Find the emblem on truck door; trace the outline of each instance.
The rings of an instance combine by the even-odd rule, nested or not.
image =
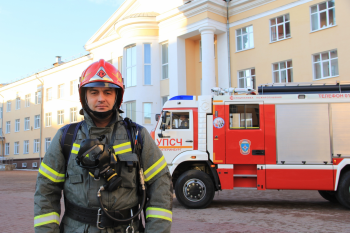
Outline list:
[[[248,155],[250,153],[250,149],[251,141],[246,139],[243,139],[239,141],[240,149],[241,154],[244,155]]]
[[[218,117],[214,119],[213,123],[214,127],[219,129],[223,127],[225,123],[224,121],[225,120],[220,117]]]

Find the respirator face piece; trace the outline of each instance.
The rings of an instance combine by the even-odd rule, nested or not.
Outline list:
[[[108,145],[102,142],[105,136],[103,135],[96,139],[86,139],[81,142],[79,151],[76,160],[77,164],[81,167],[86,169],[94,176],[95,180],[99,180],[101,177],[106,179],[107,183],[104,185],[105,189],[109,191],[113,191],[119,188],[122,182],[121,178],[114,169],[117,163],[117,159],[112,148],[108,148]]]

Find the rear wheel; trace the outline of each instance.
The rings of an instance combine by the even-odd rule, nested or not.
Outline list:
[[[320,190],[318,191],[321,196],[325,199],[333,203],[338,203],[338,201],[335,195],[337,193],[334,191],[322,191]]]
[[[342,176],[338,186],[338,190],[336,194],[336,197],[340,204],[341,204],[347,208],[349,208],[350,210],[350,171],[348,171]]]
[[[177,180],[175,186],[175,191],[176,197],[181,204],[188,208],[204,208],[208,206],[212,201],[214,197],[215,193],[214,186],[213,182],[209,175],[201,171],[195,170],[190,170],[182,174]]]

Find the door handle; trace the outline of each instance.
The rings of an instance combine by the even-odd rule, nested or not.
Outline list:
[[[192,143],[194,141],[190,140],[186,140],[186,142]]]

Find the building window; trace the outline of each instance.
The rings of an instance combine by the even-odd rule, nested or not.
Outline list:
[[[273,82],[276,83],[288,83],[293,82],[293,75],[292,60],[288,60],[290,61],[286,61],[275,63],[271,66],[273,66]]]
[[[339,75],[338,68],[338,61],[337,50],[333,50],[329,51],[313,55],[313,59],[314,79],[316,79],[329,78],[334,77]]]
[[[58,93],[57,91],[58,96],[57,97],[58,99],[63,98],[64,94],[64,84],[62,84],[58,86]]]
[[[162,99],[162,105],[163,107],[165,103],[169,100],[169,96],[163,96]]]
[[[28,154],[29,152],[29,140],[24,140],[23,151],[24,154]]]
[[[9,155],[10,143],[5,143],[5,155]]]
[[[41,104],[41,91],[37,91],[39,92],[35,92],[35,104]]]
[[[6,134],[10,133],[10,121],[7,121],[6,124]]]
[[[32,152],[37,153],[38,153],[40,148],[40,143],[39,139],[34,139],[34,151]]]
[[[124,113],[125,117],[127,117],[133,120],[134,121],[136,121],[136,102],[134,101],[132,102],[128,102],[123,104],[124,106]]]
[[[14,145],[14,154],[19,154],[19,142],[15,142]]]
[[[22,168],[26,168],[27,167],[27,163],[22,163]]]
[[[73,122],[77,122],[77,108],[75,107],[73,108],[71,108],[70,111],[70,122],[72,123]]]
[[[169,77],[168,73],[169,75],[168,62],[168,43],[166,43],[161,45],[161,52],[162,68],[162,79],[167,79]]]
[[[77,93],[78,89],[77,80],[72,80],[74,81],[70,81],[70,95],[75,95]]]
[[[13,164],[15,167],[16,169],[17,167],[17,163],[13,163]]]
[[[243,70],[238,72],[238,84],[239,88],[248,88],[255,89],[256,79],[255,72],[255,68],[251,68],[253,69],[249,69]]]
[[[16,110],[20,109],[21,99],[22,98],[18,97],[16,99]]]
[[[238,104],[236,105],[231,105],[230,104],[229,109],[230,129],[258,129],[260,128],[259,119],[259,105],[257,104]]]
[[[248,27],[241,28],[237,30],[236,31],[237,51],[247,50],[248,49],[254,48],[253,28],[253,27],[254,26],[246,26]]]
[[[123,56],[119,56],[121,57],[118,57],[118,68],[119,72],[123,75],[121,76],[124,77],[123,71]],[[124,82],[124,78],[123,79],[123,84]]]
[[[46,91],[46,101],[48,101],[52,100],[52,88],[47,88]]]
[[[29,107],[30,106],[30,102],[31,94],[27,94],[26,96],[25,94],[25,107]]]
[[[136,61],[137,57],[136,56],[136,47],[134,44],[133,46],[127,47],[126,50],[126,87],[136,86],[136,82],[137,78],[136,73],[137,75]]]
[[[3,136],[2,129],[1,127],[0,130],[0,136]]]
[[[64,110],[60,110],[58,111],[57,112],[57,123],[58,125],[63,124],[64,124]]]
[[[47,151],[51,143],[51,138],[49,137],[50,138],[45,138],[45,153]]]
[[[46,119],[45,124],[46,122],[45,126],[47,127],[50,127],[52,124],[52,116],[51,111],[50,113],[46,113],[45,115]]]
[[[9,101],[11,100],[7,101],[7,112],[10,112],[11,110],[11,101]]]
[[[271,42],[272,42],[285,39],[291,37],[290,28],[290,21],[289,14],[285,14],[287,15],[280,16],[272,19],[270,19],[270,30]]]
[[[3,107],[0,107],[0,119],[4,118],[3,117]]]
[[[147,85],[151,85],[151,45],[149,44],[144,44],[144,84]]]
[[[32,165],[33,168],[36,168],[37,166],[37,162],[33,162]]]
[[[40,115],[35,115],[34,120],[34,127],[35,129],[40,128]]]
[[[152,108],[152,104],[150,103],[143,103],[143,120],[144,124],[151,124],[152,122],[151,123]]]
[[[312,6],[311,7],[311,25],[312,31],[313,31],[325,28],[330,27],[336,24],[335,13],[335,4],[334,0],[329,1],[325,2]]]
[[[30,118],[28,117],[25,118],[25,122],[24,129],[25,131],[30,130]]]
[[[16,119],[15,122],[15,132],[19,132],[20,130],[20,119]]]

